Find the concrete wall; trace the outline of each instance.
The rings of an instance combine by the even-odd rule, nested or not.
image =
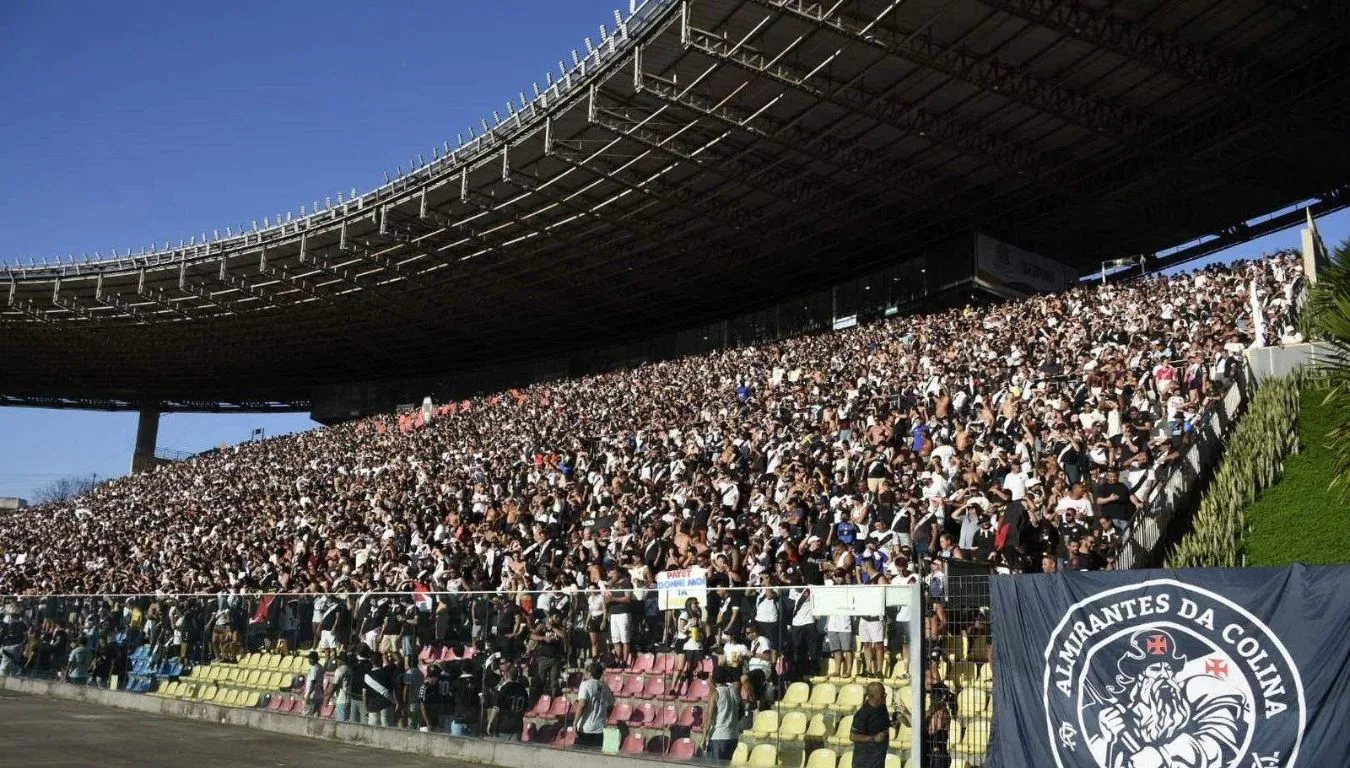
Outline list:
[[[1300,344],[1249,349],[1245,353],[1252,371],[1258,383],[1264,382],[1267,378],[1287,376],[1297,368],[1305,365],[1314,367],[1334,361],[1336,353],[1333,345],[1323,342],[1313,342]]]
[[[292,715],[280,715],[258,710],[224,707],[211,704],[77,686],[51,681],[0,676],[0,690],[60,698],[166,716],[254,728],[274,733],[303,737],[509,768],[535,768],[544,762],[551,768],[655,768],[672,764],[656,760],[612,756],[590,751],[563,750],[492,739],[457,738],[442,734],[429,734],[401,729],[374,727]]]

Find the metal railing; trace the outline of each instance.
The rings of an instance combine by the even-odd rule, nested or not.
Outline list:
[[[387,592],[320,594],[39,595],[0,597],[0,675],[53,678],[184,700],[467,736],[521,739],[550,748],[591,748],[661,759],[723,762],[736,753],[771,752],[779,765],[797,765],[817,749],[834,763],[850,750],[849,721],[872,684],[880,685],[893,712],[889,750],[917,766],[923,705],[920,678],[920,585],[707,588],[695,572],[671,589],[556,590],[503,592]],[[608,701],[601,733],[578,720],[579,696]],[[598,663],[598,682],[581,686]],[[442,673],[425,697],[425,683],[436,672]],[[385,686],[392,704],[376,693]]]

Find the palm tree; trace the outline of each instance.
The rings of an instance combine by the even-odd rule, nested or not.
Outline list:
[[[1322,337],[1332,345],[1332,354],[1321,368],[1329,380],[1330,390],[1323,404],[1333,408],[1337,416],[1336,425],[1328,435],[1336,460],[1336,470],[1331,482],[1332,486],[1339,486],[1343,495],[1350,486],[1350,238],[1334,249],[1330,266],[1318,274],[1317,281],[1309,292],[1306,314],[1315,334]]]

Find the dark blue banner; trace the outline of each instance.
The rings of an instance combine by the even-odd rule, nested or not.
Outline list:
[[[989,765],[999,768],[1316,768],[1350,766],[1350,568],[1293,566],[1282,568],[1082,572],[994,578],[992,586],[995,706]]]

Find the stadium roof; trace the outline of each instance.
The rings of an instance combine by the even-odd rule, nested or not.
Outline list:
[[[433,373],[618,341],[723,316],[807,291],[973,228],[1090,271],[1103,259],[1154,252],[1207,234],[1241,238],[1241,222],[1306,199],[1343,207],[1350,174],[1350,4],[1339,0],[830,0],[650,0],[607,26],[575,59],[485,123],[483,133],[378,189],[252,231],[99,261],[0,270],[0,403],[77,407],[304,408],[315,385]]]

